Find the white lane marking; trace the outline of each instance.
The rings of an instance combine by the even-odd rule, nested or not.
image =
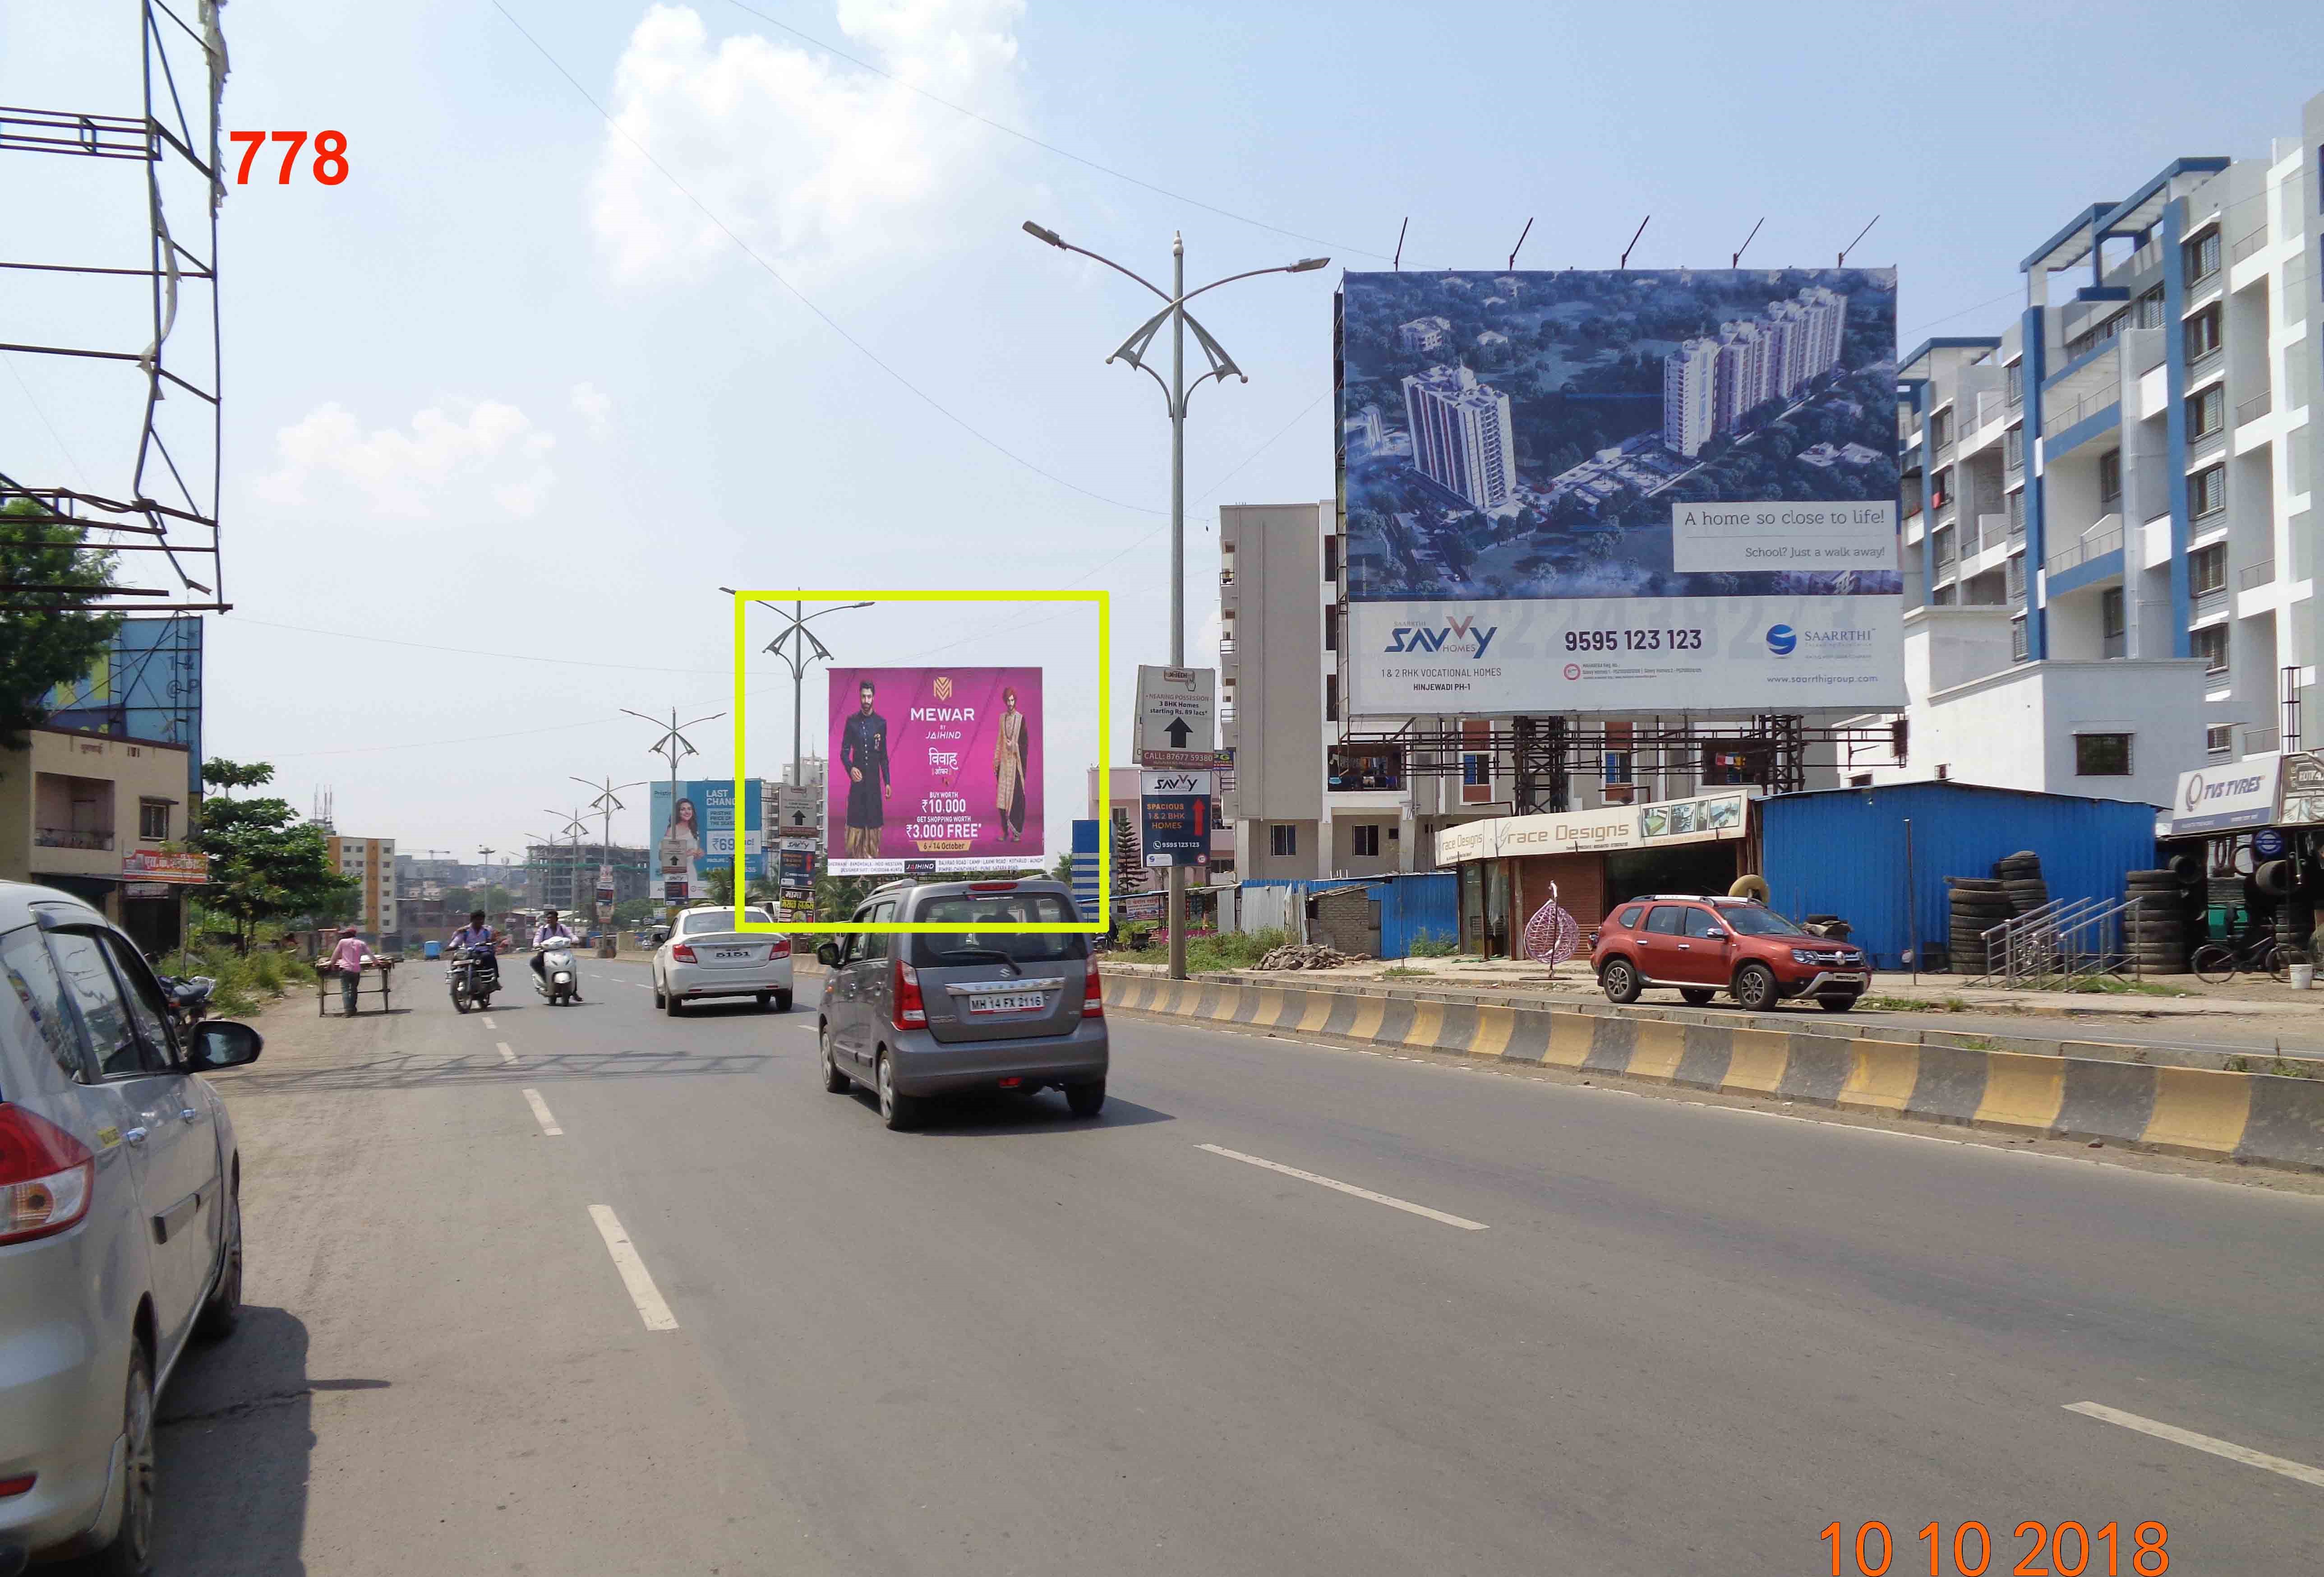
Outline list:
[[[489,1029],[496,1029],[497,1026],[490,1016],[484,1016],[482,1020],[484,1027]]]
[[[2270,1455],[2248,1448],[2092,1402],[2064,1404],[2065,1409],[2140,1433],[2284,1476],[2317,1488],[2324,1488],[2324,1470]]]
[[[1461,1217],[1263,1158],[1204,1142],[1197,1148],[1456,1227],[1471,1231],[1488,1230],[1487,1224]]]
[[[502,1059],[505,1064],[513,1065],[519,1060],[507,1042],[495,1043],[497,1049]]]
[[[677,1330],[678,1323],[659,1294],[641,1259],[610,1206],[592,1204],[589,1211],[622,1280],[649,1331]]]
[[[545,1102],[537,1090],[528,1088],[522,1092],[545,1135],[550,1137],[561,1136],[563,1131],[555,1120]]]

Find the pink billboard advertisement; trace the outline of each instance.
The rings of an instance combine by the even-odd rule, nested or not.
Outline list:
[[[838,875],[905,873],[908,864],[941,871],[1038,869],[1044,864],[1042,674],[1038,668],[835,668],[830,669],[827,792],[829,870]]]

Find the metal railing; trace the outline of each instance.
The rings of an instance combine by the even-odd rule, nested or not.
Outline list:
[[[2114,383],[2083,395],[2075,401],[2044,408],[2042,429],[2043,438],[2055,437],[2088,418],[2094,417],[2119,402],[2119,389]]]
[[[109,852],[114,848],[115,835],[110,831],[96,831],[43,826],[35,828],[34,844],[42,847]]]
[[[2087,898],[2057,899],[1983,931],[1987,967],[1978,982],[2024,989],[2063,989],[2080,982],[2103,977],[2138,976],[2142,964],[2136,949],[2126,945],[2126,934],[2140,913],[2144,899],[2128,897],[2117,899]]]
[[[2254,726],[2244,729],[2244,753],[2248,754],[2263,754],[2276,752],[2280,746],[2280,735],[2277,728]]]
[[[2117,517],[2110,528],[2094,527],[2078,540],[2048,558],[2045,563],[2046,571],[2053,576],[2120,549],[2124,541],[2124,530]]]
[[[2272,408],[2272,390],[2265,390],[2242,402],[2236,409],[2236,422],[2240,425],[2255,420],[2267,414]]]
[[[2230,263],[2239,263],[2261,249],[2267,244],[2268,230],[2263,226],[2233,244],[2230,252]]]
[[[2269,559],[2250,567],[2239,573],[2238,590],[2247,590],[2255,586],[2271,583],[2275,578],[2273,559]]]
[[[1981,548],[1990,548],[2000,544],[2009,536],[2009,524],[2007,515],[2000,513],[1981,513],[1976,516],[1977,535]]]

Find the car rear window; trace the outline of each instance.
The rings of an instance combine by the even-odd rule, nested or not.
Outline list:
[[[733,931],[734,925],[733,909],[688,911],[680,918],[680,935],[689,935]],[[770,918],[766,910],[747,907],[743,911],[745,920],[753,924],[770,924]]]
[[[1639,905],[1635,905],[1620,911],[1617,918],[1618,924],[1626,928],[1637,928],[1646,907]]]
[[[1046,962],[1086,958],[1086,936],[1070,933],[973,932],[910,936],[912,964],[924,967],[991,962],[996,954],[1016,962]],[[951,895],[925,899],[912,918],[915,923],[946,924],[1074,923],[1077,918],[1064,897],[1055,892]]]

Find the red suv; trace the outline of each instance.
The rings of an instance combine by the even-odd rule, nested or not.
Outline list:
[[[1657,894],[1627,902],[1604,919],[1591,960],[1607,997],[1617,1004],[1635,1001],[1646,986],[1675,986],[1687,1002],[1702,1006],[1724,989],[1746,1010],[1765,1010],[1789,998],[1812,997],[1825,1011],[1847,1012],[1869,984],[1869,963],[1862,949],[1809,933],[1782,916],[1748,899]]]

